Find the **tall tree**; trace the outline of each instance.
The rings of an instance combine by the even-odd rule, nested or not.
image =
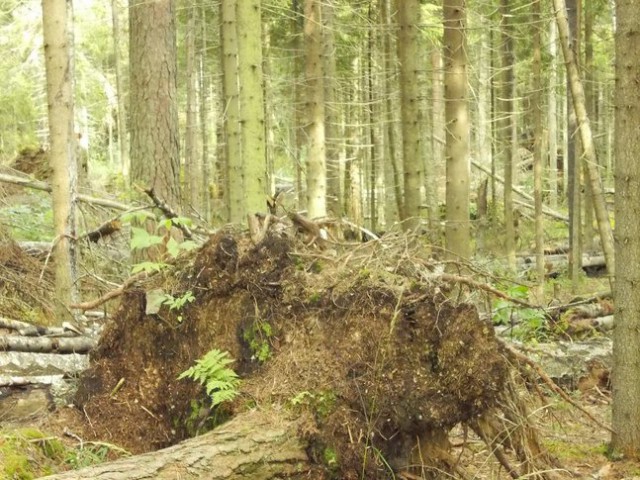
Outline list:
[[[50,150],[49,149],[50,162],[53,172],[51,179],[54,223],[56,238],[54,249],[57,304],[55,308],[56,318],[59,322],[73,320],[67,306],[77,300],[76,273],[76,252],[73,240],[76,236],[76,219],[75,206],[77,167],[75,155],[76,149],[76,141],[74,130],[73,73],[74,72],[73,51],[73,39],[71,3],[66,0],[43,0],[42,4],[48,110]]]
[[[636,153],[640,150],[640,137],[637,132],[640,121],[640,91],[637,86],[640,75],[640,11],[635,0],[616,0],[616,18],[617,24],[615,38],[616,73],[615,98],[615,169],[616,267],[615,300],[616,309],[614,334],[612,391],[613,395],[612,442],[614,448],[629,458],[640,458],[640,357],[640,291],[637,286],[640,267],[640,230],[638,222],[640,215],[640,164]]]
[[[542,55],[541,48],[542,36],[541,0],[533,0],[532,8],[533,40],[533,63],[532,67],[533,83],[533,90],[531,96],[531,106],[534,124],[534,142],[533,163],[534,185],[535,221],[535,243],[537,282],[537,302],[542,304],[544,300],[545,266],[544,257],[544,228],[542,207],[543,203],[543,172],[542,149],[543,135],[542,112]]]
[[[185,5],[187,17],[187,23],[185,35],[185,47],[186,67],[185,71],[186,81],[186,118],[184,148],[184,163],[185,167],[184,176],[184,205],[201,212],[202,204],[201,192],[202,182],[202,159],[198,151],[198,140],[197,89],[198,79],[196,67],[196,24],[199,16],[197,4],[189,2],[189,5]]]
[[[261,0],[241,0],[236,2],[236,22],[238,45],[238,67],[240,140],[242,156],[242,169],[243,191],[245,205],[244,209],[246,214],[253,214],[265,210],[265,199],[267,192],[265,122],[262,65]]]
[[[225,150],[225,164],[222,168],[225,172],[225,188],[224,195],[228,211],[228,220],[234,223],[243,222],[245,217],[242,172],[242,158],[240,144],[239,104],[238,89],[238,44],[236,22],[236,0],[222,0],[220,8],[221,12],[220,16],[222,63],[223,88],[224,104],[223,109],[225,113],[223,121]]]
[[[321,0],[305,0],[304,9],[305,65],[305,78],[307,89],[306,109],[308,116],[306,129],[308,140],[307,163],[306,177],[307,181],[307,208],[309,217],[314,218],[326,216],[326,161],[323,62],[321,6]]]
[[[505,247],[508,258],[509,269],[516,270],[514,211],[513,205],[514,162],[517,157],[516,91],[513,15],[509,0],[501,0],[500,4],[501,24],[501,30],[502,90],[500,96],[500,108],[502,119],[500,131],[501,145],[504,167],[504,195],[503,199],[505,230]]]
[[[128,133],[126,119],[126,107],[124,87],[124,77],[122,72],[121,51],[121,32],[119,16],[119,5],[118,0],[111,0],[113,38],[114,58],[116,81],[117,107],[117,131],[121,170],[126,185],[129,185],[130,167]]]
[[[585,163],[588,183],[592,191],[596,218],[610,281],[613,283],[615,276],[615,265],[614,261],[615,255],[613,243],[613,233],[606,205],[602,183],[598,168],[598,164],[590,125],[586,110],[584,90],[569,42],[569,29],[564,0],[553,0],[558,30],[564,56],[574,110],[576,116]]]
[[[322,38],[323,42],[324,78],[325,130],[326,154],[327,182],[327,209],[329,214],[336,217],[340,217],[341,211],[340,179],[339,138],[339,106],[336,100],[336,64],[335,27],[334,22],[336,5],[334,0],[325,0],[322,4],[322,24],[323,31]]]
[[[444,31],[444,85],[446,140],[445,152],[447,184],[446,203],[447,207],[445,237],[447,249],[453,257],[466,258],[471,257],[471,227],[469,221],[469,107],[467,103],[467,51],[466,32],[467,14],[465,0],[444,0],[443,5]]]
[[[407,230],[416,229],[420,224],[420,215],[422,170],[420,122],[418,64],[419,60],[418,31],[420,12],[420,0],[399,0],[397,4],[398,26],[397,48],[398,52],[400,76],[400,95],[404,184],[403,220],[403,228]]]
[[[177,88],[176,33],[174,0],[130,0],[129,18],[130,22],[130,97],[131,167],[132,181],[152,189],[161,198],[174,208],[179,208],[180,203],[178,122],[177,107]]]
[[[558,116],[557,111],[557,89],[558,75],[557,52],[557,28],[555,19],[552,19],[549,28],[549,51],[548,104],[548,140],[549,162],[548,166],[549,204],[553,209],[557,208],[558,202],[558,135],[557,120]]]

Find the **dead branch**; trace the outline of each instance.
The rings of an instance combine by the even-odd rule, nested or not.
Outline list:
[[[94,309],[110,300],[123,294],[124,290],[134,283],[146,277],[147,272],[141,272],[134,275],[125,280],[123,284],[117,288],[108,292],[101,297],[95,300],[74,304],[69,305],[69,308],[85,311],[86,310]]]
[[[37,190],[44,191],[51,193],[52,189],[47,183],[28,178],[20,177],[4,174],[0,174],[0,182],[13,184]],[[90,196],[82,194],[77,194],[76,199],[85,203],[101,206],[117,210],[126,211],[134,209],[135,207],[112,200]]]
[[[551,379],[537,363],[526,356],[503,343],[506,351],[516,360],[515,364],[525,364],[531,367],[537,374],[540,378],[554,393],[558,394],[561,398],[581,412],[596,425],[610,432],[614,432],[611,428],[605,425],[572,399]]]
[[[439,276],[442,280],[447,282],[464,284],[471,287],[488,292],[493,295],[518,305],[528,308],[536,309],[541,307],[529,303],[523,300],[510,296],[499,290],[487,284],[483,283],[477,282],[467,277],[451,274],[442,273]]]
[[[87,352],[95,346],[95,340],[88,337],[30,337],[15,335],[9,335],[5,336],[0,336],[0,351],[14,351],[44,353],[82,353]]]
[[[149,188],[147,189],[142,189],[143,192],[150,197],[154,204],[156,208],[162,211],[162,212],[166,218],[171,219],[178,218],[179,216],[177,212],[154,192],[153,188]],[[185,237],[190,240],[193,238],[193,234],[189,228],[181,222],[174,223],[174,225],[182,231]]]
[[[17,331],[23,336],[33,336],[56,335],[62,335],[66,333],[66,329],[59,327],[45,327],[3,317],[0,317],[0,328],[4,328]]]
[[[90,242],[97,243],[101,239],[109,236],[121,230],[122,224],[120,218],[115,218],[107,221],[102,224],[98,227],[92,231],[87,232],[83,234],[80,238],[87,238]]]

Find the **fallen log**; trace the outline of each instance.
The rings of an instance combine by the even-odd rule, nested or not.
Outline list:
[[[4,328],[12,330],[18,331],[20,335],[25,336],[59,335],[64,335],[68,332],[62,327],[46,327],[3,317],[0,317],[0,328]]]
[[[0,351],[14,351],[44,353],[85,353],[91,350],[95,345],[95,339],[83,336],[73,337],[29,337],[17,335],[0,336]]]
[[[310,475],[313,468],[305,451],[309,443],[299,437],[300,428],[307,419],[303,418],[293,421],[280,417],[277,413],[254,410],[240,415],[223,425],[210,432],[164,449],[66,473],[45,477],[50,480],[89,478],[99,478],[103,480],[170,479],[181,478],[219,480],[251,479],[262,480],[281,478],[321,478],[321,474],[317,476]]]

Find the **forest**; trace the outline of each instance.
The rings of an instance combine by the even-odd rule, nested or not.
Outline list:
[[[635,0],[109,0],[4,0],[0,5],[0,247],[0,478],[203,479],[628,479],[640,478],[640,252],[640,134],[640,8]]]

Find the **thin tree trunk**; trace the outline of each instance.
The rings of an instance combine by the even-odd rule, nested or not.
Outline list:
[[[322,48],[321,7],[321,0],[305,0],[305,9],[304,13],[305,21],[304,27],[305,47],[305,76],[307,91],[306,109],[308,116],[306,132],[308,139],[307,166],[306,176],[307,182],[307,210],[310,218],[317,218],[326,216],[326,161],[324,95]]]
[[[129,152],[128,131],[126,121],[126,106],[124,91],[124,84],[120,58],[121,48],[121,32],[118,9],[119,10],[118,0],[111,0],[113,38],[114,60],[116,80],[117,100],[117,132],[120,157],[121,171],[124,179],[125,185],[129,185],[130,178],[130,161]]]
[[[551,20],[549,30],[549,79],[548,83],[549,87],[548,92],[548,146],[549,156],[548,171],[549,199],[549,206],[555,210],[558,205],[558,145],[557,141],[558,137],[557,120],[558,116],[557,111],[557,84],[558,80],[557,63],[557,28],[555,20]]]
[[[242,167],[242,156],[240,142],[239,106],[238,87],[238,44],[236,24],[236,0],[221,0],[221,37],[222,66],[224,101],[224,111],[225,153],[226,159],[225,166],[226,180],[225,197],[228,209],[228,220],[233,223],[241,223],[245,222],[244,197],[244,187]]]
[[[391,79],[395,77],[396,71],[393,41],[395,37],[393,33],[393,25],[391,17],[391,0],[380,0],[381,18],[381,24],[385,33],[383,37],[384,61],[384,74],[382,78],[384,93],[383,117],[385,124],[383,125],[385,150],[384,155],[384,172],[385,184],[384,188],[385,194],[385,220],[387,230],[391,227],[392,223],[403,217],[402,210],[402,187],[400,181],[400,174],[397,163],[397,150],[396,146],[397,138],[395,131],[395,111],[393,99],[393,88]]]
[[[579,288],[579,283],[581,272],[580,261],[582,254],[581,189],[581,163],[577,160],[580,156],[577,147],[576,135],[577,129],[576,117],[573,108],[568,108],[566,120],[567,136],[567,168],[568,187],[567,191],[569,215],[569,243],[570,247],[569,262],[569,275],[571,280],[573,293],[576,294]],[[580,31],[579,12],[581,0],[568,0],[566,4],[569,30],[569,44],[576,62],[579,58],[579,35]],[[567,90],[570,90],[570,79],[567,75]],[[572,104],[573,100],[568,97],[568,103]]]
[[[185,164],[184,197],[183,202],[197,211],[201,211],[201,201],[202,171],[201,158],[197,150],[198,133],[197,108],[197,86],[196,57],[196,43],[195,39],[196,31],[197,8],[195,4],[187,5],[187,23],[185,44],[186,68],[186,116],[184,160]]]
[[[558,25],[558,29],[566,64],[568,77],[570,78],[570,86],[584,154],[587,166],[588,181],[592,189],[597,222],[607,266],[610,282],[614,282],[615,272],[613,234],[606,206],[601,180],[597,169],[598,165],[589,122],[585,107],[584,92],[577,67],[574,60],[572,51],[569,46],[569,38],[568,25],[564,0],[553,0]]]
[[[326,157],[327,179],[327,209],[329,216],[340,217],[341,211],[339,141],[338,128],[339,106],[336,100],[336,54],[334,26],[335,7],[335,0],[325,0],[322,4],[322,12],[323,32],[322,36],[324,53],[323,57],[324,63],[324,97]]]
[[[265,211],[265,200],[267,192],[265,123],[263,80],[262,70],[263,66],[262,52],[261,17],[261,0],[238,0],[236,4],[236,36],[238,40],[238,66],[240,139],[242,156],[242,168],[244,207],[244,215]]]
[[[444,29],[444,86],[445,90],[446,160],[446,247],[451,256],[466,259],[470,258],[471,253],[469,210],[469,188],[470,176],[468,107],[467,99],[466,9],[464,0],[444,0],[443,7]]]
[[[399,0],[397,4],[398,14],[398,29],[397,46],[400,65],[400,86],[402,129],[403,170],[404,176],[403,229],[408,230],[417,229],[420,224],[420,214],[421,194],[420,183],[422,178],[421,139],[419,128],[420,122],[418,64],[419,57],[418,42],[418,30],[420,5],[419,0]]]
[[[202,146],[201,155],[202,172],[201,189],[202,215],[207,222],[211,222],[211,204],[210,185],[212,181],[211,162],[209,155],[209,83],[207,67],[207,30],[206,7],[203,3],[200,10],[201,44],[198,53],[198,66],[199,88],[200,93],[199,102],[201,145]]]
[[[533,83],[533,90],[531,102],[534,124],[534,142],[533,163],[535,210],[535,243],[537,282],[536,302],[544,306],[545,263],[544,256],[544,231],[543,204],[542,200],[543,194],[543,173],[542,148],[543,136],[542,113],[542,93],[543,85],[542,80],[541,25],[542,21],[541,12],[541,0],[533,0],[532,9],[532,22],[534,30],[533,47],[533,63],[532,67]]]
[[[67,305],[78,301],[77,278],[77,254],[74,241],[76,237],[76,212],[75,208],[76,196],[77,166],[75,155],[76,151],[76,142],[74,126],[73,75],[74,70],[73,53],[73,37],[71,3],[64,0],[43,0],[42,4],[49,129],[50,149],[50,162],[53,172],[51,181],[52,187],[52,204],[56,239],[53,250],[55,262],[56,300],[55,312],[58,322],[73,320]]]
[[[585,85],[585,101],[588,118],[597,125],[595,118],[594,97],[595,85],[593,58],[593,36],[594,8],[593,3],[586,2],[584,10],[584,45],[585,55],[584,59]],[[587,183],[584,193],[584,205],[583,213],[584,217],[583,234],[583,247],[588,252],[592,252],[595,248],[595,244],[594,240],[595,232],[593,225],[594,216],[593,195],[590,187]],[[587,176],[586,169],[586,165],[584,165],[585,173],[585,177]]]
[[[512,190],[514,182],[514,162],[517,149],[517,134],[515,104],[516,91],[515,74],[515,59],[513,43],[512,13],[509,0],[501,0],[500,6],[501,18],[501,28],[502,46],[501,50],[502,64],[501,112],[502,118],[500,133],[502,139],[501,146],[503,153],[505,186],[503,199],[505,230],[505,246],[509,268],[514,272],[516,265],[514,212]]]

